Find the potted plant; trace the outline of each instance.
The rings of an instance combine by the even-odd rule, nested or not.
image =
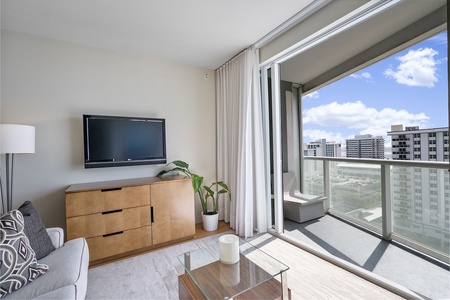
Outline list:
[[[203,226],[206,231],[213,231],[217,229],[218,225],[218,202],[220,195],[225,194],[231,195],[229,188],[223,181],[217,181],[212,183],[208,186],[203,184],[203,177],[191,172],[189,169],[189,164],[180,160],[176,160],[166,165],[173,165],[172,169],[163,170],[156,176],[161,177],[170,172],[181,172],[192,179],[193,192],[197,194],[200,200],[202,208],[202,216]],[[208,201],[210,197],[212,200],[212,211],[208,211]]]

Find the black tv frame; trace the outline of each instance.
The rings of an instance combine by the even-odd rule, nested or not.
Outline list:
[[[83,125],[84,147],[84,165],[86,169],[93,168],[115,167],[126,166],[144,165],[163,164],[167,164],[166,142],[166,138],[165,119],[161,118],[139,117],[119,116],[105,115],[101,115],[83,114]],[[128,121],[137,120],[145,121],[162,122],[163,149],[163,157],[134,160],[115,161],[110,160],[100,161],[89,161],[89,142],[88,123],[89,119],[94,119],[92,118],[102,119],[125,120],[130,120]]]

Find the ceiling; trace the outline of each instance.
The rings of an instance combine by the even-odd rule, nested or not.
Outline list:
[[[33,35],[138,55],[209,69],[217,68],[242,50],[252,45],[275,28],[316,0],[285,0],[281,1],[267,0],[111,0],[1,0],[1,28]]]
[[[329,27],[339,27],[346,22],[354,12],[368,7],[394,3],[390,9],[375,14],[362,22],[324,40],[313,47],[299,52],[297,56],[283,62],[281,66],[281,78],[287,81],[299,83],[309,91],[330,83],[329,76],[335,80],[354,69],[350,64],[358,54],[380,46],[382,42],[412,24],[439,8],[445,10],[446,0],[341,0],[337,1],[323,0],[109,0],[1,0],[1,28],[13,31],[105,49],[149,57],[155,59],[209,69],[216,69],[244,49],[252,45],[300,12],[312,10],[314,6],[322,7],[260,50],[263,60],[318,36]],[[358,62],[357,66],[371,62],[373,56]],[[413,26],[412,31],[423,32]]]

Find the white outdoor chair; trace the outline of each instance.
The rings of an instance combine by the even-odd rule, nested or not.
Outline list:
[[[297,184],[295,173],[291,172],[283,173],[283,180],[284,202],[283,208],[285,218],[296,222],[301,223],[324,216],[324,201],[328,198],[321,196],[302,194],[299,190]]]

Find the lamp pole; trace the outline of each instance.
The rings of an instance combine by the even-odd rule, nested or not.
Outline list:
[[[7,153],[5,154],[6,164],[6,168],[5,173],[6,171],[6,201],[7,199],[6,208],[6,212],[10,211],[12,210],[12,206],[13,176],[14,155],[14,153]]]

